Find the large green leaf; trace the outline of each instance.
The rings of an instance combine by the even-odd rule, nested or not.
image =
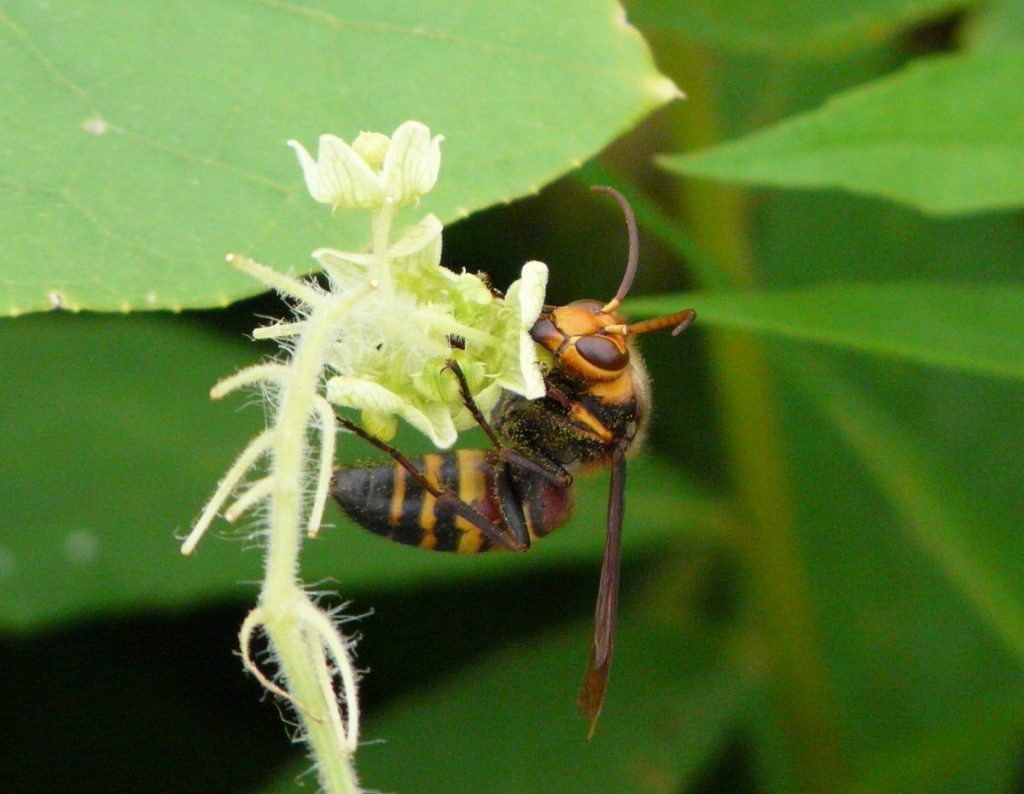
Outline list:
[[[948,344],[961,359],[958,337],[973,325],[987,329],[968,351],[987,367],[987,347],[1014,338],[1020,300],[1007,299],[1006,321],[990,327],[984,285],[1020,285],[1020,227],[1013,215],[952,219],[929,218],[895,205],[846,194],[791,193],[764,196],[750,217],[761,283],[783,285],[833,282],[834,316],[849,313],[842,293],[852,280],[880,282],[871,289],[936,284],[951,294],[925,292],[879,308],[899,313],[906,328],[893,328],[894,315],[877,330],[904,346],[908,335],[919,334],[912,360],[893,356],[886,339],[872,339],[870,348],[832,339],[835,320],[819,316],[818,344],[793,344],[801,334],[783,337],[763,329],[758,335],[770,355],[766,367],[748,374],[752,389],[759,378],[772,383],[770,411],[784,417],[780,443],[799,524],[791,530],[800,553],[796,573],[814,584],[807,610],[818,628],[814,647],[830,686],[819,710],[828,717],[802,734],[805,743],[776,741],[800,733],[800,718],[791,701],[775,694],[765,724],[752,740],[764,764],[759,786],[772,791],[807,790],[816,770],[807,763],[832,742],[838,745],[844,768],[824,789],[863,792],[1002,792],[1013,790],[1021,722],[1020,665],[1011,643],[1019,610],[1024,558],[1019,540],[1022,446],[1019,379],[979,377],[971,365],[918,366],[931,335],[934,357]],[[783,294],[802,297],[819,308],[829,300],[810,287],[759,291],[753,300]],[[802,324],[805,318],[796,298],[756,324],[787,324],[791,309]],[[723,421],[742,424],[744,413],[760,416],[754,399]],[[871,327],[877,318],[867,294],[852,315],[865,311]],[[700,308],[698,326],[713,323],[714,308]],[[940,311],[947,313],[949,329],[937,332]],[[786,774],[794,772],[798,785],[786,788]],[[852,387],[860,401],[843,400]],[[851,427],[837,427],[837,411]],[[864,332],[845,326],[842,336]]]
[[[766,334],[848,348],[882,356],[903,358],[920,363],[1015,380],[1024,380],[1024,285],[991,286],[924,282],[893,284],[842,284],[806,287],[782,291],[697,293],[630,301],[630,308],[643,314],[666,313],[686,304],[696,307],[701,324],[755,331]]]
[[[652,26],[676,31],[685,36],[717,46],[777,56],[829,57],[844,53],[855,47],[868,45],[911,25],[933,19],[956,8],[970,5],[969,0],[836,0],[824,3],[813,0],[800,0],[782,3],[767,3],[756,0],[701,0],[697,2],[677,3],[670,0],[640,0],[631,17],[644,28]]]
[[[0,470],[0,626],[30,626],[102,612],[179,605],[214,595],[249,597],[259,579],[261,556],[241,540],[253,528],[250,520],[242,529],[218,522],[191,559],[180,556],[178,538],[186,532],[232,459],[264,422],[258,407],[243,411],[244,396],[212,403],[208,391],[214,381],[257,358],[253,344],[230,344],[197,330],[191,322],[158,316],[136,318],[48,315],[4,321],[0,329],[7,378],[0,392],[0,447],[9,451]],[[345,589],[383,585],[406,587],[418,581],[488,576],[601,555],[607,478],[593,477],[579,482],[574,524],[559,531],[528,555],[494,554],[460,557],[401,547],[353,527],[331,509],[327,519],[335,524],[306,546],[305,575],[309,582],[331,576]],[[653,460],[637,460],[631,464],[626,549],[638,551],[689,530],[697,513],[713,522],[715,509],[670,468]],[[339,440],[341,461],[367,456],[365,447],[349,436]]]
[[[808,112],[751,135],[702,151],[663,158],[664,165],[678,174],[772,186],[813,188],[835,187],[892,199],[936,214],[953,214],[1012,208],[1024,205],[1024,52],[1015,48],[919,62],[898,74],[835,97],[819,110]]]
[[[324,245],[360,247],[369,236],[364,213],[332,215],[309,198],[286,139],[297,138],[311,149],[322,132],[350,137],[365,129],[389,132],[405,119],[417,118],[445,137],[441,183],[423,206],[447,220],[534,190],[588,157],[655,107],[678,94],[672,83],[655,72],[646,45],[635,30],[621,23],[621,10],[613,0],[575,0],[569,3],[468,4],[453,1],[359,4],[314,0],[297,3],[143,3],[118,0],[106,3],[8,4],[0,15],[0,149],[3,155],[0,220],[6,231],[0,263],[0,312],[14,314],[60,305],[76,309],[122,310],[218,306],[260,290],[251,281],[230,272],[223,264],[226,253],[238,250],[283,268],[310,269],[309,251]]]
[[[1018,632],[1024,559],[1019,534],[1022,477],[1020,396],[1021,322],[1019,219],[1009,213],[964,219],[916,217],[903,207],[850,194],[766,193],[755,203],[737,202],[734,190],[693,181],[680,186],[691,198],[681,219],[722,272],[738,264],[763,291],[751,295],[712,293],[632,303],[654,313],[693,304],[709,334],[724,414],[718,417],[734,461],[726,476],[736,486],[738,514],[754,517],[741,543],[770,677],[765,707],[749,738],[759,762],[752,788],[771,791],[1005,792],[1016,788],[1022,706]],[[784,118],[794,103],[806,107],[821,102],[820,85],[806,79],[794,88],[792,66],[765,69],[765,92],[741,109],[711,98],[693,114],[697,122],[732,130],[747,120]],[[720,68],[709,83],[741,85],[735,60],[715,51],[706,61]],[[835,428],[839,377],[851,383],[863,400],[841,410],[851,427]],[[727,327],[756,329],[761,339],[726,331]],[[985,294],[1002,283],[1011,288],[990,302]],[[816,379],[812,400],[799,374]],[[794,345],[793,339],[816,339],[821,345]]]

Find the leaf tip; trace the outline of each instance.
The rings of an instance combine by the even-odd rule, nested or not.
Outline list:
[[[663,75],[657,75],[648,81],[647,90],[650,95],[663,103],[665,103],[675,100],[681,100],[686,99],[686,94],[669,78]]]

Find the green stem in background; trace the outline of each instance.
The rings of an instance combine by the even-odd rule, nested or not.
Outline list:
[[[808,792],[832,792],[849,777],[839,751],[838,727],[809,583],[799,551],[794,512],[771,387],[772,373],[761,346],[750,334],[717,332],[709,338],[739,527],[736,543],[750,577],[751,599],[758,637],[767,653],[769,683],[785,739],[795,763],[791,771],[800,790]],[[682,188],[680,216],[687,219],[691,238],[720,268],[719,276],[707,286],[749,287],[758,280],[751,264],[745,202],[739,192],[729,187],[688,181]],[[687,53],[674,64],[676,79],[690,95],[676,136],[682,150],[708,145],[722,138],[714,88],[707,83],[717,66],[708,52],[688,42],[686,48],[674,47],[662,51]]]

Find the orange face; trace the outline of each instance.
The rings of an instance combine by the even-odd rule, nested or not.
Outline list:
[[[531,331],[531,336],[537,343],[557,356],[561,366],[592,382],[610,381],[621,375],[627,369],[630,360],[623,317],[614,311],[604,311],[605,304],[592,300],[580,300],[541,314]]]

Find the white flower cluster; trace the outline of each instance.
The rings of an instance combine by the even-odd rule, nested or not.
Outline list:
[[[313,254],[330,281],[327,291],[311,280],[297,279],[235,253],[228,257],[229,264],[295,301],[300,318],[255,330],[255,337],[289,339],[289,357],[247,367],[217,383],[210,392],[215,399],[242,388],[258,386],[272,396],[272,424],[250,440],[220,482],[181,547],[189,555],[219,513],[231,522],[265,502],[267,561],[259,603],[248,615],[239,634],[243,663],[269,691],[295,704],[302,734],[315,754],[320,781],[336,781],[331,790],[356,790],[351,759],[359,744],[359,705],[350,647],[334,616],[321,610],[297,577],[302,527],[312,537],[319,529],[331,485],[337,429],[335,405],[360,409],[365,428],[381,438],[390,439],[401,416],[442,448],[454,443],[458,429],[472,423],[447,362],[456,359],[481,410],[489,411],[505,388],[535,399],[546,391],[529,331],[542,307],[548,269],[541,263],[530,262],[502,300],[477,276],[440,267],[441,222],[431,214],[392,240],[391,229],[397,208],[415,202],[435,185],[440,163],[440,141],[421,123],[407,121],[391,136],[362,133],[351,146],[333,136],[321,136],[317,160],[293,141],[313,198],[337,207],[369,209],[373,241],[368,253],[320,249]],[[257,631],[265,632],[283,684],[271,680],[251,658],[250,639]],[[317,433],[318,462],[308,466],[308,440]],[[248,481],[249,473],[266,459],[266,475]]]
[[[388,236],[395,208],[412,203],[435,186],[440,162],[440,136],[431,137],[426,126],[412,121],[402,124],[390,138],[377,133],[362,133],[351,146],[335,136],[322,135],[316,161],[298,142],[289,142],[298,155],[310,193],[319,201],[340,208],[369,208],[373,213],[374,241],[370,253],[319,249],[314,256],[331,281],[330,293],[344,296],[372,282],[374,289],[346,312],[325,362],[330,373],[325,396],[333,404],[360,409],[365,428],[386,440],[393,436],[400,416],[429,437],[438,447],[449,447],[459,431],[474,422],[462,404],[456,380],[444,367],[449,358],[459,362],[479,407],[487,413],[505,388],[533,399],[543,396],[545,387],[529,331],[542,307],[548,268],[540,262],[528,262],[503,299],[496,297],[478,275],[454,272],[440,265],[442,224],[430,214],[392,240]]]

